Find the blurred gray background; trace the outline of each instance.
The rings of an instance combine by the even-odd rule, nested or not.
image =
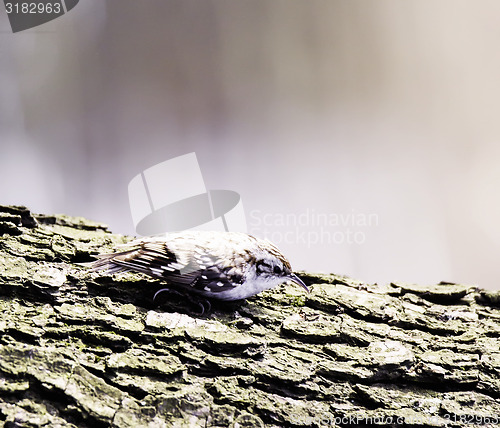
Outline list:
[[[65,16],[31,30],[12,34],[4,8],[0,15],[0,204],[27,204],[34,212],[82,215],[108,224],[115,233],[134,234],[127,193],[128,182],[143,170],[165,160],[195,151],[208,189],[235,189],[242,197],[250,233],[274,238],[296,268],[350,275],[369,282],[401,281],[427,283],[444,280],[476,284],[489,288],[499,288],[500,219],[500,2],[494,0],[378,1],[296,0],[149,0],[83,0]],[[344,224],[321,224],[324,217],[345,219]],[[358,242],[347,242],[349,233],[357,233]]]

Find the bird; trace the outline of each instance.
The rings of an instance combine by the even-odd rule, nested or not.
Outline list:
[[[98,255],[98,260],[92,263],[93,271],[107,271],[108,273],[137,272],[167,281],[170,287],[207,298],[225,301],[242,300],[274,287],[288,281],[299,285],[309,293],[308,287],[292,270],[290,263],[278,248],[268,240],[258,238],[242,232],[212,231],[184,231],[167,233],[161,236],[145,237],[137,239],[115,248],[116,252]],[[153,299],[162,291],[171,291],[171,288],[163,288],[157,291]]]

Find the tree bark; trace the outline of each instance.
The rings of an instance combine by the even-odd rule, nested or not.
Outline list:
[[[95,255],[131,238],[110,233],[103,224],[63,215],[35,215],[24,207],[0,207],[0,335],[0,420],[8,427],[229,427],[315,427],[379,425],[384,426],[492,426],[500,424],[500,293],[482,290],[473,286],[446,283],[430,286],[396,283],[382,286],[369,284],[343,276],[298,273],[312,290],[308,296],[298,287],[286,284],[240,303],[215,303],[209,314],[196,315],[197,305],[171,293],[153,301],[153,294],[165,284],[138,274],[105,275],[95,273],[77,263],[90,262]]]

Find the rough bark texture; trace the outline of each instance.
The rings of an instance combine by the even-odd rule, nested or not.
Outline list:
[[[170,294],[153,303],[152,296],[164,283],[138,275],[101,276],[75,263],[91,261],[94,255],[130,239],[107,231],[105,226],[79,217],[34,215],[24,207],[0,207],[0,335],[0,419],[6,426],[159,427],[308,427],[381,425],[444,426],[493,426],[499,422],[500,408],[500,294],[465,285],[444,283],[430,287],[398,283],[382,286],[368,284],[339,275],[300,274],[311,287],[311,294],[306,296],[300,288],[288,284],[238,304],[217,304],[208,316],[193,316],[196,306]]]

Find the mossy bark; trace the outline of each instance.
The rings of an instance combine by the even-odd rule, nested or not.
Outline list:
[[[0,421],[11,427],[109,427],[242,427],[312,427],[381,425],[442,426],[493,426],[500,423],[500,295],[471,286],[446,283],[430,286],[396,283],[383,286],[368,284],[338,275],[299,274],[312,290],[307,296],[297,287],[287,284],[240,303],[216,303],[208,315],[196,317],[192,303],[170,294],[153,303],[153,294],[165,285],[159,281],[132,274],[112,276],[96,274],[78,263],[91,261],[95,255],[131,238],[107,232],[106,226],[77,217],[36,215],[23,207],[0,207],[0,337]]]

